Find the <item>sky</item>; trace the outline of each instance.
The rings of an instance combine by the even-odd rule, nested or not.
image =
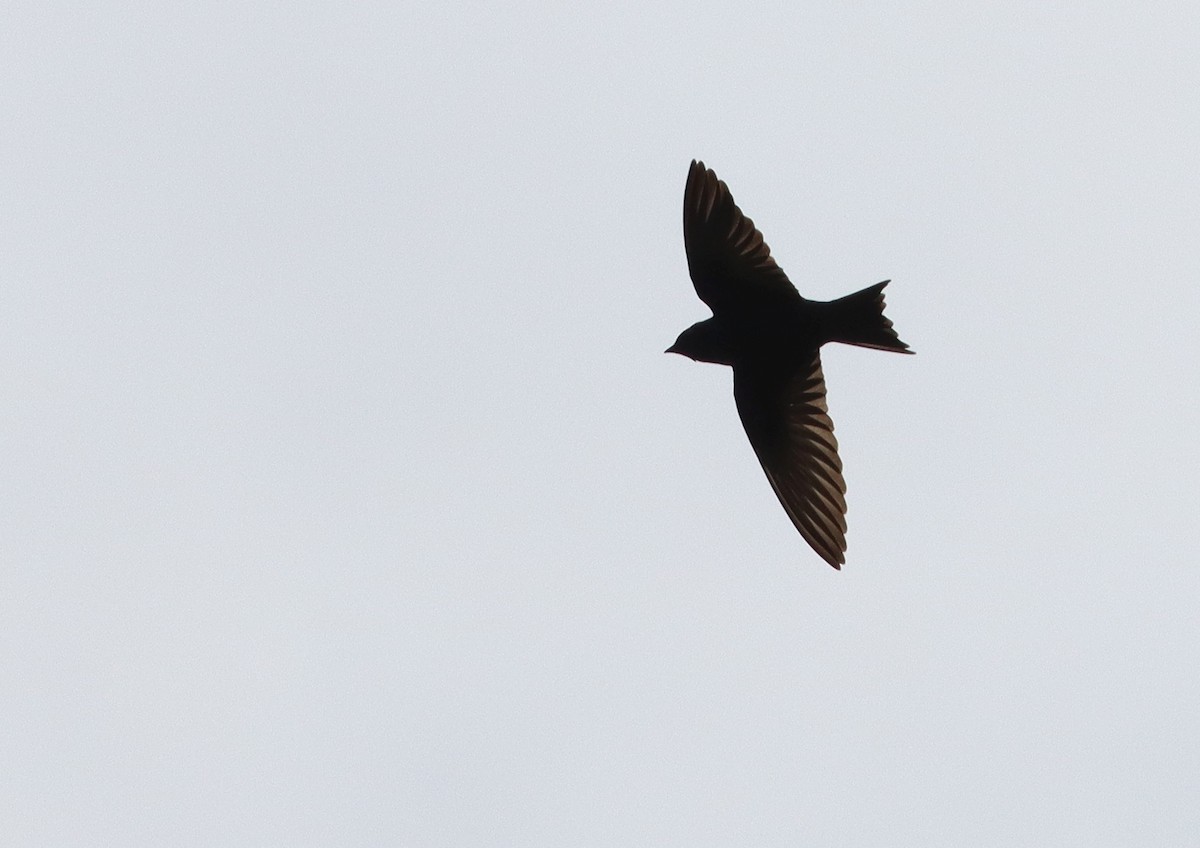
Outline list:
[[[13,846],[252,846],[1103,846],[1191,844],[1200,828],[1200,545],[1197,541],[1200,151],[1200,12],[1193,3],[746,3],[607,3],[9,3],[0,37],[0,448],[0,820]],[[682,186],[693,157],[716,169],[804,296],[828,300],[888,278],[888,314],[917,356],[826,347],[825,372],[849,490],[847,566],[836,573],[807,548],[778,504],[736,419],[730,370],[661,353],[683,328],[709,315],[688,280],[681,230]]]

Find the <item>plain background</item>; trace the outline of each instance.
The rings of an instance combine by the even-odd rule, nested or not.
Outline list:
[[[0,33],[0,782],[0,840],[12,845],[785,846],[1192,845],[1200,828],[1200,547],[1197,543],[1200,151],[1200,15],[1194,3],[648,3],[539,3],[8,3]],[[888,313],[918,356],[827,349],[826,379],[849,486],[849,563],[837,574],[807,549],[776,502],[735,417],[729,370],[661,354],[682,328],[709,315],[687,280],[680,225],[681,190],[693,156],[716,168],[803,294],[825,300],[890,277]]]

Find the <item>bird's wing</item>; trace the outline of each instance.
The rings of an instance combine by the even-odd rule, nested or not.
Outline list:
[[[748,305],[754,307],[769,306],[774,299],[793,299],[800,297],[783,271],[775,262],[761,234],[736,205],[725,183],[701,162],[692,161],[685,189],[683,221],[685,244],[690,274],[698,295],[716,314]]]
[[[734,366],[734,388],[736,404],[747,435],[773,488],[785,510],[802,536],[823,559],[837,570],[844,563],[846,520],[845,484],[832,423],[827,411],[826,392],[819,351],[815,351],[802,367],[790,374],[754,366]]]

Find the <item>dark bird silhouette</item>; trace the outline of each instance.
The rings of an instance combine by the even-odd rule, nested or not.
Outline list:
[[[802,298],[772,257],[762,235],[736,205],[725,183],[701,162],[693,161],[688,175],[683,208],[684,239],[690,274],[699,298],[711,308],[713,316],[686,329],[666,352],[684,355],[694,360],[733,366],[735,402],[747,436],[779,500],[801,535],[824,560],[838,570],[845,561],[845,484],[828,408],[819,348],[828,341],[911,354],[883,314],[885,281],[829,303]]]

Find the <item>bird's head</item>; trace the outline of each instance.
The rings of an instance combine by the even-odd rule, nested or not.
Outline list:
[[[665,352],[683,355],[697,361],[728,365],[732,365],[733,359],[729,346],[720,327],[713,318],[711,318],[693,325],[681,333],[675,342]]]

